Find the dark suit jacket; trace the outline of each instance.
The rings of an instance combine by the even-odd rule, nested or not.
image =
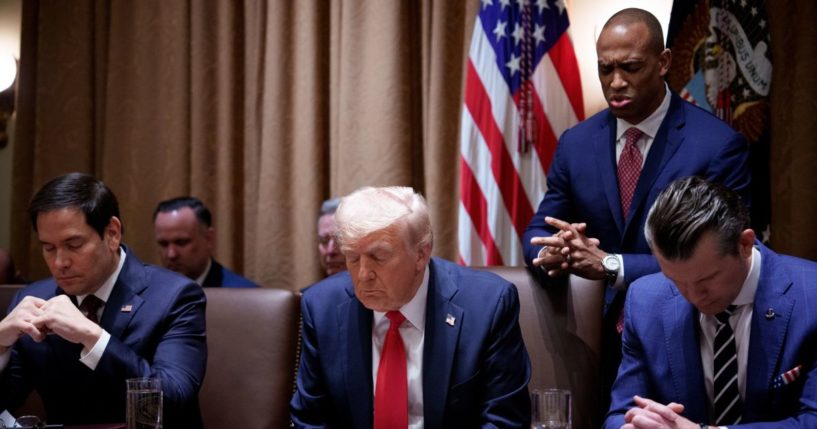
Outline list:
[[[126,260],[104,309],[100,325],[112,336],[95,370],[90,369],[79,361],[82,346],[68,342],[55,335],[50,335],[40,344],[25,335],[14,344],[10,361],[0,377],[0,409],[14,408],[23,402],[32,388],[37,390],[43,401],[49,422],[67,424],[81,424],[125,422],[126,378],[155,376],[161,379],[164,396],[164,428],[198,428],[202,426],[198,403],[198,394],[205,372],[207,353],[205,333],[205,299],[202,289],[192,281],[178,274],[155,266],[143,264],[130,249],[125,248]],[[29,285],[18,292],[9,309],[13,308],[27,295],[35,296],[46,300],[64,292],[49,278]]]
[[[210,269],[201,286],[206,287],[244,288],[257,288],[259,286],[250,280],[239,275],[231,271],[213,259]]]
[[[429,263],[430,276],[426,312],[423,363],[424,424],[426,428],[497,427],[530,427],[530,404],[527,386],[530,376],[530,364],[518,324],[519,304],[515,286],[492,274],[474,271],[436,258]],[[306,289],[302,297],[303,343],[296,392],[290,404],[293,421],[296,427],[370,428],[373,424],[372,337],[373,312],[365,308],[355,297],[351,277],[344,271]],[[453,326],[445,322],[448,315],[455,317]]]
[[[542,247],[529,244],[532,237],[552,235],[556,230],[545,223],[544,216],[550,216],[570,222],[587,222],[586,235],[601,240],[600,248],[609,253],[623,254],[625,267],[625,285],[646,274],[658,272],[659,268],[644,237],[643,229],[648,211],[660,192],[671,182],[678,178],[697,175],[722,183],[738,192],[748,203],[750,178],[748,163],[748,148],[744,138],[726,124],[710,114],[672,94],[669,108],[653,142],[637,184],[627,219],[623,218],[619,195],[615,151],[616,118],[606,109],[563,133],[547,176],[547,192],[523,237],[525,261],[529,266]],[[617,293],[610,288],[605,299],[606,309]],[[542,280],[548,282],[547,275],[542,275]]]
[[[817,330],[817,264],[792,257],[778,255],[761,245],[761,270],[753,308],[747,367],[746,393],[742,423],[761,422],[746,427],[791,428],[817,428],[817,361],[815,357]],[[659,273],[642,278],[631,285],[626,302],[623,341],[624,355],[613,390],[612,405],[604,427],[618,429],[623,423],[623,414],[633,405],[632,396],[636,394],[664,403],[675,402],[685,405],[684,416],[695,422],[707,422],[709,405],[705,389],[699,342],[699,312],[685,300],[671,281]],[[802,376],[781,387],[774,387],[773,379],[798,365],[802,365]],[[765,317],[769,309],[773,309],[774,317]]]

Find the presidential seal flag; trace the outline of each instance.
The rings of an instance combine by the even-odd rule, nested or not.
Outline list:
[[[567,32],[569,22],[564,0],[482,0],[472,36],[466,73],[464,104],[461,122],[460,202],[458,231],[460,263],[468,265],[520,265],[524,264],[520,239],[546,189],[546,176],[559,136],[564,130],[585,118],[578,66],[571,41]]]
[[[768,240],[769,206],[769,176],[768,155],[770,111],[769,96],[772,73],[769,24],[767,17],[765,0],[698,0],[685,2],[674,1],[668,35],[668,46],[672,51],[672,65],[667,77],[670,87],[687,100],[711,112],[743,134],[750,143],[752,176],[752,219],[754,228],[763,232],[764,241]]]

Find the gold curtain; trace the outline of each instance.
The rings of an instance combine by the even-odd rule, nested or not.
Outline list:
[[[217,259],[269,287],[299,289],[320,278],[316,250],[316,215],[322,199],[343,195],[362,185],[411,185],[426,195],[431,209],[437,255],[456,260],[456,220],[458,204],[459,128],[465,60],[479,1],[381,1],[145,0],[137,2],[96,0],[53,2],[27,0],[23,5],[23,29],[12,203],[12,248],[20,266],[32,279],[48,275],[24,211],[33,192],[50,178],[71,171],[86,171],[104,180],[119,197],[127,243],[144,261],[157,262],[151,216],[157,201],[187,193],[200,197],[211,207],[216,221]],[[817,215],[817,181],[811,173],[817,163],[815,112],[817,33],[810,19],[817,15],[812,0],[790,0],[769,9],[773,56],[771,169],[772,177],[772,244],[778,250],[817,260],[817,239],[812,221]]]
[[[478,4],[473,2],[417,1],[172,1],[113,2],[88,0],[67,2],[24,2],[22,69],[13,202],[13,249],[21,267],[34,279],[48,274],[24,211],[33,192],[50,178],[71,171],[89,172],[104,180],[118,196],[125,229],[125,242],[145,261],[157,262],[150,215],[159,200],[189,193],[203,199],[214,212],[218,260],[267,286],[298,289],[320,278],[316,244],[316,216],[322,199],[342,195],[364,185],[409,185],[427,195],[435,228],[435,254],[456,259],[456,219],[458,199],[458,133],[465,54]]]

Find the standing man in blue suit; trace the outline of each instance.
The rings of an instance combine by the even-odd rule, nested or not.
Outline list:
[[[18,293],[9,308],[9,313],[0,323],[0,409],[13,409],[22,404],[33,388],[42,398],[49,422],[76,425],[103,423],[125,422],[126,378],[155,377],[160,378],[164,395],[164,428],[198,428],[202,426],[197,397],[205,372],[207,353],[205,334],[205,298],[201,288],[191,281],[175,273],[142,263],[130,249],[121,244],[122,228],[116,196],[102,182],[86,174],[72,173],[53,179],[40,189],[30,203],[29,212],[34,230],[42,246],[43,256],[53,277],[30,284]]]
[[[566,131],[561,137],[547,177],[548,190],[523,237],[525,259],[528,266],[536,267],[541,281],[546,285],[557,282],[568,274],[605,282],[607,286],[604,308],[602,370],[603,399],[605,403],[621,357],[620,345],[621,311],[626,288],[634,279],[660,270],[642,234],[646,212],[660,191],[676,178],[698,175],[723,183],[748,198],[749,190],[748,148],[744,138],[720,120],[671,93],[664,79],[671,62],[671,52],[664,48],[662,27],[653,15],[641,9],[624,9],[611,17],[604,26],[597,42],[598,74],[609,108]]]
[[[233,272],[216,261],[213,257],[215,229],[212,225],[212,216],[210,210],[196,197],[179,197],[160,202],[153,215],[155,237],[159,250],[161,263],[163,267],[184,275],[204,287],[249,288],[258,288],[257,284]]]
[[[519,304],[515,287],[497,276],[465,268],[432,257],[432,232],[426,201],[410,188],[364,188],[344,197],[335,215],[341,249],[346,257],[349,272],[335,275],[306,289],[302,297],[303,343],[296,391],[289,406],[295,427],[372,428],[426,428],[481,427],[530,428],[530,402],[527,386],[530,376],[530,364],[518,324]]]
[[[647,218],[646,233],[662,272],[641,278],[630,286],[625,305],[624,356],[613,389],[612,404],[605,424],[606,428],[697,428],[709,426],[768,428],[817,428],[817,312],[817,263],[777,254],[755,241],[747,209],[736,193],[720,185],[695,177],[675,181],[658,197]]]

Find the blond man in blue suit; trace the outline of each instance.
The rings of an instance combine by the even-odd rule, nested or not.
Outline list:
[[[495,275],[466,268],[431,256],[432,232],[426,201],[410,188],[362,188],[343,199],[336,213],[339,241],[349,272],[337,274],[304,290],[302,302],[303,342],[296,392],[289,405],[295,427],[324,428],[428,428],[479,427],[530,428],[530,403],[527,386],[530,376],[530,364],[518,324],[519,302],[515,286]],[[397,361],[387,359],[393,323],[402,339],[393,343],[406,354]],[[381,377],[393,365],[404,365],[395,378]]]
[[[748,211],[736,193],[720,185],[695,177],[676,180],[658,198],[648,215],[645,231],[662,272],[641,278],[631,285],[626,299],[622,362],[612,391],[612,403],[604,426],[611,429],[731,427],[762,428],[817,428],[817,370],[815,352],[817,334],[817,263],[777,254],[756,241],[754,232],[750,229]]]

